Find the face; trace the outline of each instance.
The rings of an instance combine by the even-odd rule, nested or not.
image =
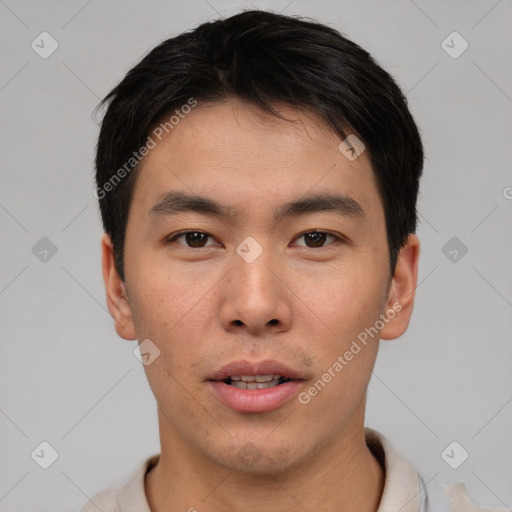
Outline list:
[[[233,100],[195,108],[147,154],[136,184],[128,218],[125,245],[125,282],[121,283],[113,265],[112,249],[107,236],[103,239],[104,272],[109,307],[115,319],[118,334],[127,339],[149,340],[161,353],[144,369],[158,404],[161,437],[196,459],[236,471],[279,473],[305,463],[362,430],[366,390],[377,353],[379,338],[395,338],[405,331],[412,308],[418,253],[418,241],[413,234],[400,254],[395,275],[391,279],[384,213],[371,165],[365,152],[352,162],[338,148],[341,140],[315,115],[281,106],[280,111],[295,123],[277,119],[244,102]]]

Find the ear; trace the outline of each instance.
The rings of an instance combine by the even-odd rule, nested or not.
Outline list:
[[[107,300],[108,309],[115,321],[115,328],[119,336],[127,340],[133,340],[137,338],[132,318],[131,310],[126,292],[125,286],[118,273],[115,267],[113,247],[109,235],[105,233],[102,238],[101,244],[102,246],[102,268]]]
[[[399,252],[393,278],[389,288],[388,296],[386,305],[387,317],[391,319],[383,328],[380,333],[380,339],[394,339],[399,337],[407,330],[413,309],[417,280],[420,245],[418,237],[414,234],[410,234],[406,243]],[[392,311],[394,312],[391,318]]]

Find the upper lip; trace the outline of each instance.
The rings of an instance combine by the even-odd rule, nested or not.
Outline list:
[[[221,381],[225,380],[229,377],[234,376],[276,375],[284,377],[288,379],[298,379],[303,380],[303,377],[296,371],[290,368],[286,365],[277,361],[273,360],[253,361],[242,360],[231,362],[225,365],[210,375],[206,380]]]

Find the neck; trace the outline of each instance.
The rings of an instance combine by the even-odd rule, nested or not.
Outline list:
[[[160,435],[162,448],[159,462],[146,476],[146,494],[152,512],[173,512],[178,511],[217,512],[221,510],[252,512],[267,509],[277,512],[302,512],[306,510],[357,512],[376,512],[381,498],[385,477],[383,470],[366,445],[364,435],[364,400],[353,420],[342,432],[300,464],[280,474],[255,475],[244,473],[236,473],[220,466],[190,448],[182,438],[166,424],[165,419],[159,410]]]

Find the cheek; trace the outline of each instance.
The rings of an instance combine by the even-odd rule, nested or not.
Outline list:
[[[205,333],[209,325],[213,325],[212,312],[208,306],[213,296],[207,292],[211,289],[211,284],[202,280],[189,282],[184,278],[183,273],[176,272],[160,273],[156,271],[147,271],[138,273],[138,280],[132,287],[134,299],[131,303],[133,321],[139,340],[149,339],[155,343],[160,350],[160,355],[154,364],[145,367],[148,379],[156,395],[161,385],[169,387],[166,392],[173,394],[179,389],[174,389],[174,383],[166,372],[178,378],[180,382],[189,380],[193,365],[204,356],[203,352],[207,346],[205,342]],[[171,277],[179,275],[178,279]]]
[[[311,333],[313,339],[320,339],[314,350],[317,364],[320,371],[312,385],[311,393],[316,397],[311,400],[319,410],[330,411],[342,421],[359,406],[365,395],[378,352],[378,336],[364,338],[365,330],[375,325],[381,311],[384,285],[376,273],[363,273],[354,268],[344,273],[339,273],[336,279],[325,280],[322,293],[318,292],[316,299],[311,292],[309,300],[316,305],[314,310],[323,321],[322,325],[316,324],[324,332],[321,337],[316,333]]]
[[[378,267],[368,258],[362,256],[357,263],[335,267],[331,264],[328,272],[303,280],[297,290],[297,294],[303,302],[323,323],[330,338],[337,348],[342,348],[367,327],[374,324],[380,313],[385,300],[386,281]]]
[[[201,290],[204,286],[186,281],[180,272],[175,272],[168,269],[164,271],[148,263],[144,264],[141,263],[133,274],[134,278],[130,284],[131,296],[131,309],[138,336],[165,338],[175,331],[180,329],[182,323],[202,295]]]

